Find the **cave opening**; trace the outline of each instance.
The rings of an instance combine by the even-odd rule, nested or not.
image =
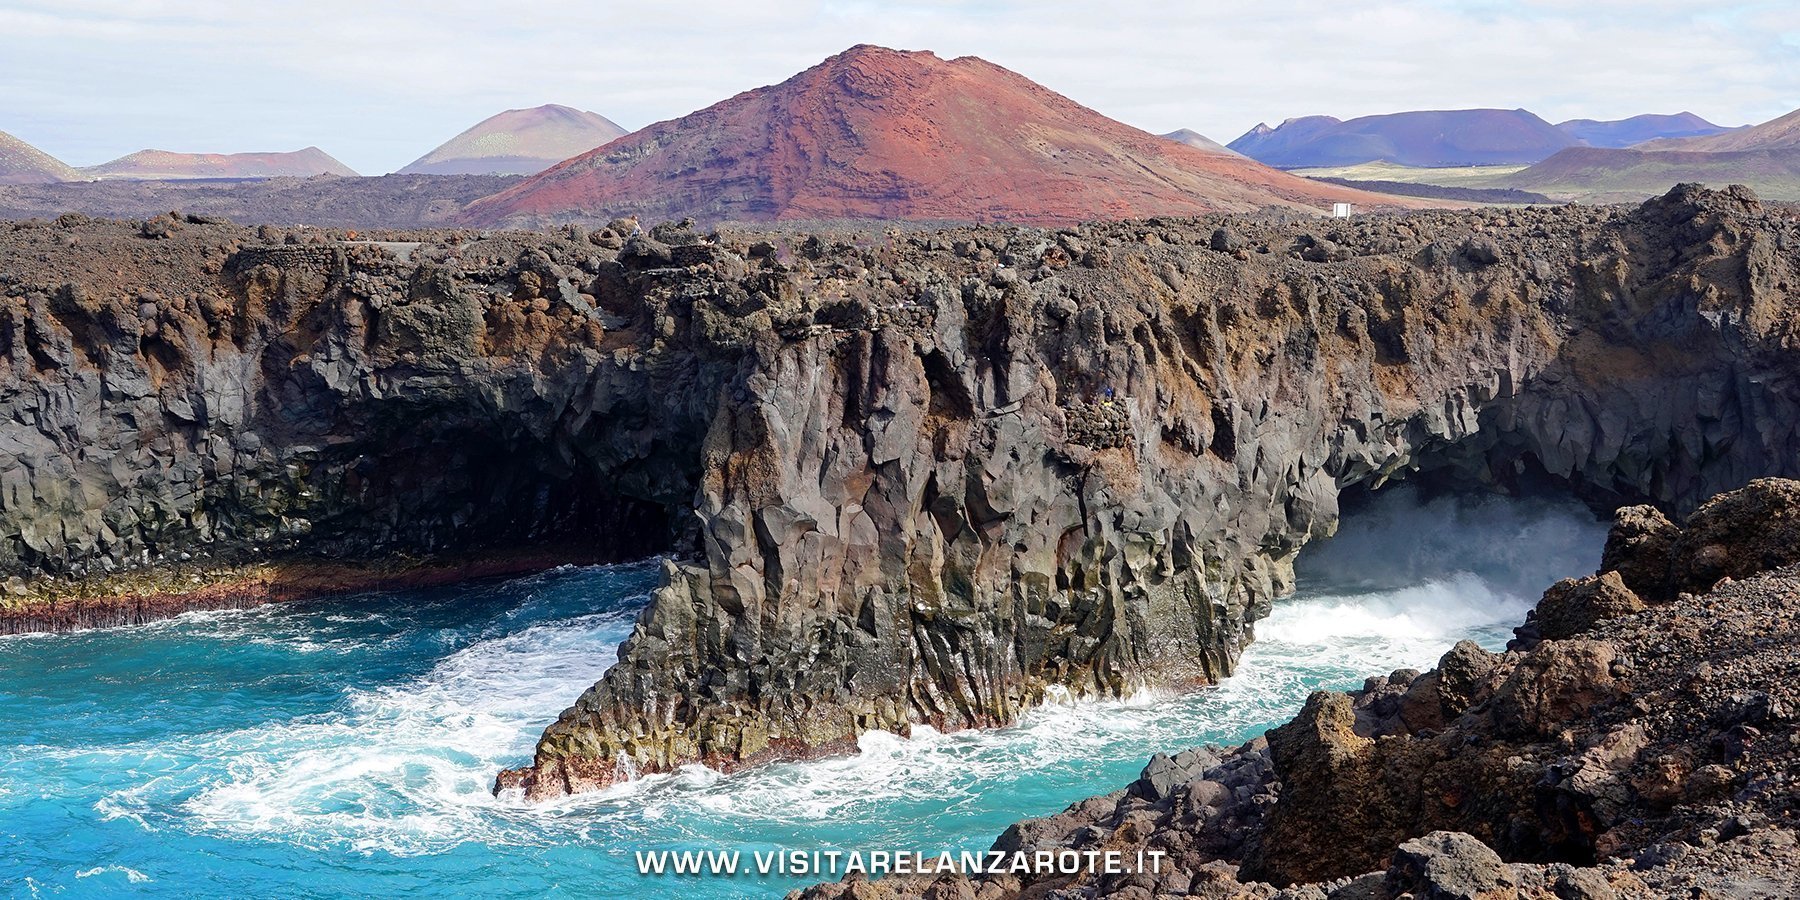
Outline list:
[[[513,419],[490,422],[421,417],[425,425],[384,430],[379,438],[314,467],[309,474],[322,513],[313,519],[312,546],[327,557],[360,557],[417,552],[471,556],[528,554],[574,563],[614,563],[666,554],[694,553],[699,540],[687,512],[695,490],[697,459],[659,443],[636,454],[621,451],[616,427],[542,434]]]
[[[1337,497],[1339,518],[1333,535],[1308,542],[1296,558],[1296,576],[1303,585],[1395,590],[1410,585],[1474,576],[1514,600],[1523,599],[1528,607],[1557,579],[1592,574],[1614,512],[1621,506],[1646,501],[1611,488],[1551,473],[1532,451],[1474,452],[1468,444],[1452,444],[1422,456],[1415,467],[1384,479],[1364,479],[1342,487]]]
[[[1550,473],[1536,454],[1528,450],[1503,455],[1494,451],[1478,456],[1467,452],[1461,445],[1452,445],[1440,453],[1423,456],[1414,468],[1380,481],[1364,479],[1343,487],[1338,494],[1339,511],[1347,516],[1367,508],[1382,492],[1403,486],[1426,502],[1446,497],[1499,495],[1504,497],[1545,499],[1572,498],[1588,506],[1597,517],[1609,517],[1621,506],[1649,501],[1613,488]]]
[[[1598,565],[1609,523],[1590,504],[1551,481],[1537,483],[1527,490],[1474,490],[1445,483],[1411,479],[1372,489],[1360,485],[1345,491],[1336,533],[1307,543],[1294,562],[1299,593],[1378,597],[1429,587],[1459,599],[1452,605],[1474,613],[1485,605],[1516,626],[1543,591],[1561,578],[1590,574]]]

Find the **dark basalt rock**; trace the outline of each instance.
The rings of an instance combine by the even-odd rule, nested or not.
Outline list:
[[[1170,865],[1157,872],[905,877],[818,885],[789,895],[794,900],[898,900],[933,896],[1131,898],[1177,895],[1298,900],[1736,897],[1800,897],[1800,713],[1800,566],[1743,549],[1774,547],[1754,539],[1760,525],[1800,516],[1800,481],[1766,479],[1705,503],[1661,542],[1637,543],[1642,559],[1623,550],[1644,533],[1642,510],[1621,510],[1607,561],[1631,568],[1657,561],[1680,573],[1716,557],[1721,536],[1736,536],[1732,577],[1699,594],[1685,592],[1619,617],[1596,617],[1580,630],[1499,655],[1459,643],[1431,673],[1403,671],[1371,679],[1360,692],[1317,692],[1293,720],[1235,751],[1208,749],[1154,757],[1129,789],[1077,802],[1056,816],[1019,823],[995,848],[1163,850]],[[1571,586],[1553,586],[1538,609],[1566,603]],[[1616,585],[1618,570],[1609,568],[1584,586]],[[1436,718],[1416,712],[1428,704],[1441,707]]]
[[[1633,593],[1653,601],[1669,600],[1670,555],[1680,529],[1654,506],[1639,505],[1618,509],[1603,552],[1602,570],[1617,572],[1623,585]]]
[[[449,232],[347,235],[189,224],[153,240],[111,223],[21,224],[0,232],[0,355],[0,571],[13,579],[12,610],[135,590],[133,579],[298,558],[458,553],[578,538],[603,557],[673,550],[664,580],[612,670],[547,729],[531,765],[498,782],[543,799],[698,760],[720,768],[848,750],[863,730],[1002,725],[1054,691],[1103,696],[1211,681],[1229,673],[1306,541],[1334,530],[1339,491],[1423,473],[1503,490],[1527,472],[1548,472],[1605,505],[1629,498],[1684,513],[1713,492],[1799,467],[1789,291],[1795,225],[1740,195],[1685,187],[1637,208],[1430,212],[1333,224],[1258,216],[1091,225],[1063,233],[1025,228],[696,236],[686,227],[528,234]],[[1422,693],[1406,708],[1429,718],[1464,702]],[[1461,251],[1475,236],[1501,249],[1490,264]],[[1235,254],[1214,252],[1208,235],[1225,227]],[[1319,254],[1287,255],[1302,235]]]

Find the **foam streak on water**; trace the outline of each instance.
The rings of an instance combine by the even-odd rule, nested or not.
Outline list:
[[[722,776],[699,766],[547,806],[531,807],[488,794],[494,772],[529,759],[538,732],[611,664],[656,574],[653,565],[564,570],[501,584],[185,617],[148,627],[0,642],[0,844],[0,883],[19,895],[322,896],[326,895],[724,897],[778,893],[792,882],[653,880],[636,877],[629,852],[639,849],[869,848],[982,849],[1008,824],[1126,784],[1152,751],[1245,740],[1291,715],[1313,689],[1355,686],[1368,674],[1428,666],[1461,637],[1498,645],[1550,579],[1593,569],[1601,531],[1578,507],[1538,504],[1417,504],[1403,498],[1376,504],[1328,545],[1303,555],[1302,590],[1262,622],[1236,676],[1213,688],[1178,697],[1147,694],[1124,702],[1047,704],[1010,729],[950,734],[864,735],[859,755]]]

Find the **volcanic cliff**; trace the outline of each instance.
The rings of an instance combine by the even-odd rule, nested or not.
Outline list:
[[[1239,157],[1203,151],[1120,124],[1001,67],[970,56],[946,61],[926,52],[904,52],[863,45],[839,54],[781,84],[747,92],[687,116],[653,125],[469,207],[464,220],[479,225],[544,223],[635,215],[651,220],[691,217],[704,223],[727,221],[894,219],[966,222],[1068,223],[1090,219],[1252,210],[1271,205],[1319,210],[1341,200],[1364,205],[1408,205],[1406,201],[1296,178]]]
[[[1148,220],[1067,228],[870,229],[812,236],[566,227],[553,234],[441,232],[361,236],[226,225],[170,215],[130,225],[65,219],[4,226],[0,346],[0,553],[9,628],[139,621],[212,584],[218,603],[278,596],[301,565],[435,554],[463,558],[573,544],[593,558],[671,551],[660,587],[612,670],[547,729],[530,767],[502,775],[500,786],[543,799],[698,760],[721,768],[847,750],[861,731],[1004,724],[1055,690],[1112,697],[1145,685],[1194,685],[1228,674],[1307,539],[1333,531],[1339,492],[1415,475],[1464,489],[1501,489],[1533,475],[1561,481],[1602,507],[1645,500],[1684,513],[1715,492],[1800,468],[1793,303],[1800,226],[1747,193],[1680,188],[1639,208],[1444,211],[1335,221],[1275,215]]]
[[[1089,900],[1185,896],[1230,900],[1449,900],[1624,900],[1692,897],[1779,900],[1800,895],[1800,495],[1800,482],[1768,478],[1710,500],[1680,526],[1649,505],[1620,509],[1598,574],[1552,585],[1504,654],[1459,642],[1432,671],[1403,670],[1371,677],[1360,691],[1315,693],[1295,719],[1236,749],[1209,747],[1152,757],[1139,780],[1113,793],[1077,802],[1058,815],[1015,823],[993,845],[1002,854],[1161,853],[1166,864],[1150,871],[911,876],[823,885],[789,895],[794,900],[1053,897]]]

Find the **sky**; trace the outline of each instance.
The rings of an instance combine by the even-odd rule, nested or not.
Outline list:
[[[329,0],[0,0],[0,128],[74,165],[92,165],[144,148],[200,152],[291,150],[315,144],[365,175],[394,171],[483,118],[505,109],[557,103],[593,110],[630,129],[686,114],[745,90],[782,80],[856,43],[984,57],[1126,123],[1158,133],[1189,127],[1225,143],[1256,124],[1315,113],[1349,117],[1410,109],[1527,108],[1552,121],[1688,110],[1726,126],[1763,121],[1800,107],[1800,2],[1709,2],[1705,0],[1492,0],[1137,3],[1129,0],[905,0],[901,2],[704,0],[658,3]]]

